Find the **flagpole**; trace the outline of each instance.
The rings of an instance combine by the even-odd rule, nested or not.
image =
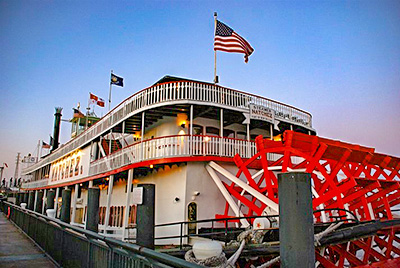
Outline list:
[[[218,83],[217,70],[217,65],[216,67],[217,61],[217,56],[215,48],[214,50],[214,83],[216,84]],[[214,12],[215,25],[214,26],[214,40],[215,38],[217,23],[217,12]]]
[[[42,140],[39,140],[38,142],[37,151],[38,149],[37,156],[37,157],[38,162],[41,156],[42,150]]]
[[[111,79],[110,77],[110,82],[109,97],[109,110],[110,112],[111,104],[111,92],[112,86]],[[113,70],[111,70],[111,74],[113,74]]]
[[[86,109],[87,110],[86,113],[86,118],[85,127],[85,131],[88,127],[88,116],[90,108],[90,99],[89,97],[88,104],[88,105]],[[90,91],[89,94],[91,94]]]

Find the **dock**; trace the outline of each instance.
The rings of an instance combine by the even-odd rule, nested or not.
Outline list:
[[[0,213],[0,267],[5,268],[9,268],[16,267],[20,268],[29,267],[37,267],[50,268],[57,267],[37,245],[25,235],[22,231],[9,221],[3,213]]]

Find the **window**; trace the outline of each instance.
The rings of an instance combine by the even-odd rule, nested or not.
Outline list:
[[[194,202],[192,202],[188,204],[188,221],[197,221],[197,204]],[[197,232],[197,224],[195,223],[189,223],[188,226],[188,234],[196,234]]]
[[[231,138],[235,138],[235,132],[231,130],[228,129],[224,129],[223,132],[223,136],[226,137]]]
[[[203,135],[203,126],[199,125],[195,125],[194,123],[193,128],[193,134],[196,135]]]
[[[219,134],[220,130],[218,128],[212,127],[206,127],[206,135],[215,136],[219,136]]]
[[[240,139],[246,140],[247,138],[247,134],[244,132],[237,132],[237,138]]]

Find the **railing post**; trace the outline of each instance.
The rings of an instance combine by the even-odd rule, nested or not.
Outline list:
[[[312,203],[311,182],[310,174],[298,172],[291,172],[278,174],[278,192],[280,197],[279,208],[280,222],[279,231],[280,245],[281,267],[295,267],[302,263],[302,267],[315,267],[314,231]]]
[[[155,184],[139,184],[138,187],[143,187],[142,204],[137,205],[137,244],[154,250],[155,216]]]
[[[62,194],[62,202],[61,211],[60,220],[67,223],[70,223],[70,219],[71,201],[71,190],[69,189],[63,189]]]
[[[16,205],[19,206],[20,206],[21,200],[21,193],[16,193]]]
[[[54,203],[55,195],[55,191],[52,189],[50,189],[47,193],[47,198],[46,202],[47,200],[46,207],[48,209],[54,209]]]
[[[26,191],[23,195],[23,203],[29,204],[28,203],[28,199],[29,195]]]
[[[180,225],[180,249],[184,248],[183,247],[183,222],[181,222]]]
[[[29,210],[33,210],[34,208],[34,203],[35,193],[34,191],[30,191],[29,194],[28,199],[28,203],[27,207]]]
[[[42,190],[40,190],[37,192],[36,199],[36,203],[35,212],[42,213],[43,198],[43,194],[44,194]]]
[[[99,209],[100,189],[97,187],[92,187],[88,189],[88,202],[87,206],[88,208],[87,212],[86,229],[97,233],[98,231],[99,215]]]

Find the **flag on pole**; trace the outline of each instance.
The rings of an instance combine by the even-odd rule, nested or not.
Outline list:
[[[90,94],[90,98],[89,98],[91,103],[94,104],[96,104],[98,100],[98,97],[95,95],[91,93],[88,94]]]
[[[42,148],[49,149],[51,148],[51,146],[43,141],[42,142]]]
[[[75,118],[82,118],[86,116],[79,110],[75,108],[73,108],[74,113],[73,116]]]
[[[105,103],[104,99],[100,98],[98,98],[97,105],[101,107],[105,107]]]
[[[97,104],[98,106],[103,107],[105,106],[105,102],[104,99],[101,98],[91,93],[90,94],[90,98],[89,98],[91,103],[93,104]]]
[[[111,80],[110,84],[112,84],[123,87],[123,78],[121,77],[119,77],[115,75],[112,72],[111,74]]]
[[[244,57],[246,64],[248,61],[248,57],[252,54],[254,50],[249,43],[232,29],[228,26],[221,22],[217,20],[217,23],[215,31],[214,48],[215,51],[219,50],[220,51],[228,52],[245,53]]]
[[[7,169],[8,167],[7,163],[3,163],[3,164]]]

